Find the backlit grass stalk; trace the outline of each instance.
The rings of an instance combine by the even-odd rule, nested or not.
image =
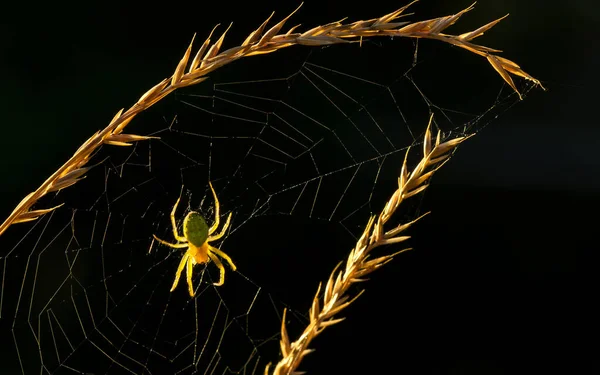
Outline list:
[[[514,62],[495,55],[499,50],[473,44],[471,41],[491,28],[503,18],[498,19],[473,31],[457,35],[443,34],[445,29],[453,24],[465,13],[473,9],[473,5],[453,15],[413,23],[396,21],[413,2],[393,12],[378,18],[347,23],[342,20],[315,27],[304,32],[296,32],[296,25],[284,33],[280,33],[285,23],[299,8],[267,30],[267,26],[273,14],[254,31],[250,33],[241,45],[220,52],[227,30],[214,42],[211,33],[192,58],[193,39],[171,77],[164,79],[149,90],[128,110],[120,109],[106,128],[97,132],[79,147],[73,156],[35,190],[26,196],[0,226],[0,235],[12,224],[34,220],[60,206],[44,209],[31,210],[32,206],[45,195],[71,186],[80,180],[90,168],[86,166],[95,151],[102,145],[130,146],[134,142],[146,140],[152,137],[122,133],[126,126],[132,121],[134,117],[177,89],[194,85],[208,79],[208,74],[221,67],[239,59],[255,55],[272,53],[280,49],[296,45],[319,46],[355,42],[362,42],[363,38],[380,37],[401,37],[434,39],[449,43],[485,57],[506,82],[518,93],[517,89],[510,75],[520,76],[540,85],[540,82],[526,73]]]
[[[363,233],[348,256],[346,262],[338,264],[332,272],[322,293],[322,284],[318,288],[309,311],[310,322],[297,340],[290,342],[286,327],[286,315],[284,310],[281,329],[280,349],[282,358],[276,365],[272,373],[270,371],[270,363],[265,369],[265,375],[285,375],[302,374],[296,370],[305,356],[314,350],[309,348],[311,342],[326,328],[345,320],[338,317],[341,312],[359,297],[362,291],[353,296],[348,293],[352,285],[365,281],[365,276],[392,260],[394,256],[411,249],[407,247],[393,254],[373,258],[371,252],[379,246],[404,242],[411,237],[402,234],[424,215],[410,222],[399,225],[392,229],[386,230],[385,226],[404,200],[420,193],[427,188],[431,177],[450,157],[457,146],[469,137],[454,138],[441,143],[440,131],[433,142],[431,128],[432,115],[423,142],[423,157],[411,173],[409,172],[405,156],[398,182],[398,187],[389,199],[381,213],[369,219]]]

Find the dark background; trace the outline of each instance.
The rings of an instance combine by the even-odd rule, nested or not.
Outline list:
[[[597,297],[599,248],[595,234],[600,198],[596,89],[599,57],[594,19],[600,9],[596,2],[498,1],[481,1],[448,32],[466,32],[510,12],[510,16],[476,42],[504,50],[503,56],[516,62],[526,71],[542,81],[548,91],[534,90],[528,97],[464,145],[435,178],[420,209],[434,212],[413,230],[417,251],[399,257],[393,265],[374,275],[365,295],[346,312],[347,322],[325,332],[316,344],[318,351],[307,360],[305,369],[315,373],[346,373],[501,374],[555,370],[571,373],[598,373],[598,318]],[[140,95],[173,70],[194,32],[206,36],[215,23],[235,22],[227,40],[238,42],[275,9],[281,17],[298,5],[290,2],[250,2],[239,4],[222,1],[211,4],[204,2],[120,3],[100,2],[64,3],[18,3],[6,7],[0,26],[0,69],[3,79],[0,157],[3,172],[0,216],[6,217],[23,196],[33,190],[80,146],[93,132],[104,127],[117,110],[134,102]],[[347,16],[352,20],[376,17],[405,4],[388,1],[361,3],[309,0],[294,18],[308,27]],[[454,13],[471,4],[467,1],[450,2],[424,0],[412,7],[417,20]],[[470,64],[484,66],[488,63],[475,56],[466,56]],[[468,85],[456,86],[457,98],[467,95]],[[490,67],[482,79],[500,80]],[[469,67],[456,65],[456,74],[467,74]]]

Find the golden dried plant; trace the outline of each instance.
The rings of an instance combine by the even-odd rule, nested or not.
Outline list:
[[[371,258],[371,252],[379,246],[400,243],[411,238],[402,234],[425,214],[410,222],[401,224],[390,230],[385,230],[384,226],[388,222],[404,200],[423,192],[428,186],[432,176],[451,156],[458,145],[469,137],[458,137],[441,142],[441,134],[439,130],[433,143],[431,129],[432,114],[424,137],[423,148],[423,157],[413,170],[409,172],[407,164],[408,149],[398,180],[398,186],[380,213],[370,218],[361,236],[349,254],[342,269],[343,263],[338,264],[331,273],[321,294],[322,285],[318,287],[309,312],[310,321],[297,340],[290,342],[286,327],[286,315],[284,310],[281,329],[280,349],[282,357],[276,365],[272,373],[274,375],[298,375],[302,373],[296,371],[303,358],[314,350],[309,348],[310,343],[326,328],[345,320],[336,316],[360,296],[362,291],[353,297],[348,294],[351,285],[365,281],[364,277],[392,260],[394,256],[411,249],[406,248],[392,254]],[[270,363],[265,369],[265,375],[270,373]]]
[[[151,137],[122,133],[126,126],[132,121],[134,117],[177,89],[194,85],[206,80],[210,72],[239,59],[255,55],[272,53],[280,49],[296,45],[315,46],[323,46],[343,43],[362,42],[363,38],[380,37],[400,37],[434,39],[448,43],[485,57],[506,82],[518,93],[510,74],[525,78],[541,86],[540,82],[525,72],[516,63],[493,54],[501,51],[472,43],[471,41],[490,29],[504,17],[489,23],[473,31],[457,35],[442,33],[446,28],[452,25],[465,13],[473,9],[473,5],[453,15],[413,23],[405,22],[396,22],[406,10],[413,2],[393,12],[377,18],[346,23],[342,20],[315,27],[304,32],[296,32],[298,26],[294,26],[284,33],[279,33],[284,25],[299,8],[267,30],[266,27],[274,13],[256,29],[248,35],[241,45],[220,52],[228,29],[216,40],[212,42],[212,31],[191,60],[193,39],[171,77],[166,78],[142,95],[134,105],[126,111],[120,109],[106,128],[97,132],[81,145],[71,158],[42,183],[40,187],[26,196],[0,226],[0,236],[12,224],[34,220],[60,206],[32,210],[32,206],[45,195],[68,187],[78,182],[91,167],[86,166],[95,151],[103,144],[121,146],[128,146],[135,142],[150,139]]]

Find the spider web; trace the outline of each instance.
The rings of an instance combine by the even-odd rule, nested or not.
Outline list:
[[[304,50],[282,51],[275,56],[261,56],[221,69],[199,86],[175,94],[139,116],[130,126],[132,133],[161,137],[129,147],[104,147],[95,157],[97,164],[81,182],[49,199],[66,205],[30,225],[24,224],[12,228],[0,255],[2,278],[0,313],[3,343],[13,351],[4,352],[2,362],[23,373],[191,374],[262,373],[266,362],[277,361],[281,313],[287,308],[292,337],[308,322],[305,312],[317,284],[350,249],[370,214],[379,211],[392,190],[407,148],[420,144],[430,113],[434,113],[434,126],[446,136],[469,134],[480,129],[518,99],[499,82],[493,90],[473,83],[473,90],[483,93],[462,103],[459,111],[446,108],[456,78],[437,65],[419,62],[416,45],[385,41],[315,50],[307,54]],[[231,227],[215,245],[231,256],[239,272],[226,268],[225,285],[215,288],[219,270],[212,264],[194,266],[195,299],[189,297],[183,276],[176,291],[169,293],[183,251],[158,244],[152,234],[174,243],[169,216],[176,199],[182,197],[176,215],[178,226],[189,210],[200,211],[211,225],[214,219],[214,201],[207,182],[211,180],[220,202],[222,221],[232,212]],[[405,213],[407,219],[418,215],[419,201]]]

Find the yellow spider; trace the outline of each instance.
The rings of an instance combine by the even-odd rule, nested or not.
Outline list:
[[[224,235],[230,223],[231,213],[229,215],[220,233],[211,236],[217,229],[220,223],[219,208],[220,208],[218,199],[212,184],[209,182],[215,201],[215,217],[214,224],[209,228],[204,218],[200,213],[193,211],[189,212],[186,216],[183,223],[183,237],[178,234],[175,218],[175,214],[180,197],[176,202],[170,215],[173,233],[175,238],[178,242],[174,244],[165,241],[153,235],[156,240],[163,244],[173,248],[187,248],[179,264],[173,285],[170,291],[174,291],[177,286],[184,268],[186,267],[186,277],[190,296],[194,298],[194,292],[192,281],[193,266],[197,264],[202,264],[207,263],[211,260],[216,264],[220,271],[220,278],[218,283],[213,284],[219,286],[224,284],[225,270],[223,265],[216,255],[226,260],[235,272],[236,267],[229,256],[220,250],[210,245],[210,243],[219,239]]]

